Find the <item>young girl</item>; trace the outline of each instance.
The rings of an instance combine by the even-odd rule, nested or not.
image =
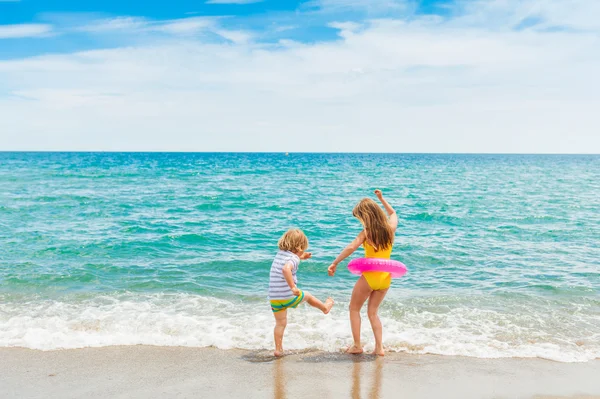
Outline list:
[[[376,202],[371,199],[366,198],[360,201],[353,210],[353,214],[362,224],[364,228],[352,243],[346,247],[328,268],[329,275],[333,276],[339,263],[349,256],[363,244],[366,258],[382,258],[389,259],[391,254],[394,241],[394,236],[398,223],[397,215],[394,210],[384,198],[380,190],[375,190],[375,193],[387,212],[389,219]],[[383,357],[384,353],[382,341],[382,325],[378,315],[378,309],[386,294],[391,283],[391,274],[384,272],[364,272],[356,283],[352,293],[349,309],[351,326],[354,343],[347,349],[347,353],[358,354],[363,352],[360,337],[361,322],[360,311],[365,301],[369,299],[367,312],[375,338],[375,349],[373,353]]]
[[[278,241],[279,250],[272,264],[270,272],[269,299],[276,323],[274,330],[275,349],[274,354],[277,358],[283,355],[282,341],[287,322],[287,308],[295,308],[301,303],[305,301],[310,305],[321,310],[324,314],[328,314],[334,303],[333,299],[328,297],[324,304],[309,293],[301,290],[296,286],[297,282],[296,275],[300,261],[311,257],[311,253],[305,252],[308,247],[308,240],[305,234],[299,229],[289,229]]]

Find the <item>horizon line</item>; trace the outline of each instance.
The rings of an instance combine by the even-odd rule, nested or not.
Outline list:
[[[564,156],[568,155],[583,156],[598,156],[600,153],[576,153],[542,152],[538,153],[520,152],[503,153],[487,152],[364,152],[342,151],[338,152],[320,151],[314,151],[310,152],[304,151],[176,151],[154,150],[145,150],[141,151],[137,150],[0,150],[0,153],[21,153],[76,154],[124,154],[128,153],[133,154],[285,154],[314,154],[333,155],[337,154],[344,155],[437,155],[541,155]]]

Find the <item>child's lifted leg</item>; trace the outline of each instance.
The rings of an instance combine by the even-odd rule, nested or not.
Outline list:
[[[328,314],[333,306],[334,302],[332,298],[330,296],[325,302],[325,303],[322,302],[318,299],[309,293],[308,292],[304,292],[306,302],[313,307],[314,307],[320,310],[325,314]]]

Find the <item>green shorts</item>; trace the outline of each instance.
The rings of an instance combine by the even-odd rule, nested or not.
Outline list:
[[[299,304],[303,302],[305,295],[303,291],[301,291],[299,296],[290,299],[278,300],[270,300],[271,308],[274,313],[284,310],[288,308],[296,308]]]

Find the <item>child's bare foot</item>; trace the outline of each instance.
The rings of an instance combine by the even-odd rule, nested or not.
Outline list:
[[[326,309],[325,310],[323,313],[326,314],[328,314],[333,306],[334,304],[334,300],[330,297],[325,301],[325,305],[324,303]]]
[[[274,356],[277,357],[282,357],[284,354],[283,350],[275,350],[274,352]]]
[[[355,345],[356,344],[354,344],[347,348],[345,352],[349,354],[362,354],[363,352],[363,348]]]

